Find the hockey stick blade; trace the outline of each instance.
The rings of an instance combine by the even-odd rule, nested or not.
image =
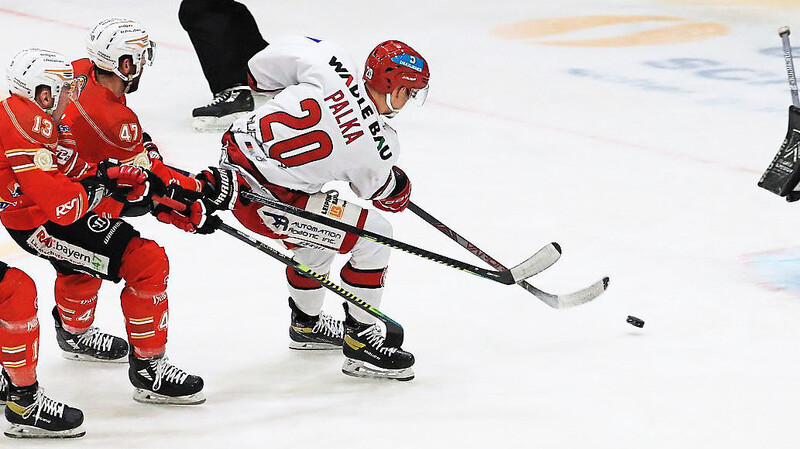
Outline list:
[[[542,291],[524,280],[517,282],[517,284],[549,306],[557,309],[573,307],[589,302],[599,296],[608,288],[609,278],[605,277],[600,281],[582,290],[565,295],[556,295]],[[506,269],[504,265],[486,253],[452,229],[431,215],[413,202],[409,202],[408,209],[461,246],[494,268],[500,270]],[[560,258],[561,249],[558,244],[552,243],[558,254],[549,254],[554,257],[549,265],[542,264],[542,271]],[[529,271],[529,266],[524,266],[525,271],[533,274],[534,269]],[[538,257],[538,253],[530,259]],[[512,271],[521,266],[517,265]],[[540,252],[546,250],[545,246]]]
[[[519,285],[549,306],[556,309],[561,309],[573,307],[581,305],[591,301],[605,292],[609,284],[609,277],[604,277],[603,279],[581,290],[572,293],[561,295],[557,295],[545,292],[524,281],[520,281]]]
[[[527,260],[510,269],[510,271],[515,282],[518,283],[526,279],[539,273],[553,265],[561,257],[561,248],[557,243],[552,242],[541,249]]]

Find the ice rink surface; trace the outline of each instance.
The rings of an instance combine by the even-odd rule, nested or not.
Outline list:
[[[48,264],[17,249],[7,234],[0,238],[0,258],[30,273],[37,282],[42,326],[40,381],[52,396],[85,410],[87,437],[59,443],[59,447],[104,448],[244,447],[407,448],[796,448],[800,382],[800,209],[755,185],[785,136],[790,99],[777,28],[785,24],[800,30],[800,9],[795,2],[774,0],[590,1],[456,1],[352,2],[246,0],[266,38],[297,33],[339,42],[361,61],[375,44],[390,37],[410,43],[429,60],[432,77],[428,104],[418,109],[411,106],[392,121],[404,145],[399,163],[413,180],[413,200],[508,266],[520,262],[550,240],[563,245],[563,260],[529,282],[545,290],[564,294],[610,275],[610,289],[594,302],[569,310],[553,310],[520,288],[499,285],[401,252],[393,255],[381,310],[405,325],[405,348],[416,355],[416,379],[409,383],[358,380],[341,374],[342,355],[298,353],[287,349],[289,316],[282,265],[226,235],[189,236],[146,217],[132,220],[136,228],[165,247],[170,257],[170,360],[205,379],[207,403],[196,407],[157,407],[133,402],[126,367],[75,363],[60,358],[51,321],[53,272]],[[4,64],[20,49],[37,46],[83,58],[87,28],[105,16],[128,16],[143,22],[158,45],[156,58],[129,102],[170,163],[194,171],[217,162],[219,135],[192,132],[189,111],[211,97],[188,38],[177,20],[178,0],[3,0],[0,4],[0,59]],[[396,238],[480,265],[480,261],[407,211],[390,217]],[[107,283],[101,291],[96,324],[118,335],[125,333],[118,298],[121,286]],[[56,447],[50,443],[4,441],[0,447]],[[646,320],[643,330],[625,324],[627,314]],[[326,309],[342,316],[338,299],[329,294]]]

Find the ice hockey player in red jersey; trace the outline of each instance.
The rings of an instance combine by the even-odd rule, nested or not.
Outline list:
[[[0,406],[7,401],[5,415],[11,426],[4,432],[7,436],[17,438],[70,438],[83,436],[85,432],[82,427],[84,415],[80,410],[54,400],[45,395],[37,380],[39,329],[37,315],[37,292],[33,280],[22,271],[0,262],[0,362],[3,368],[0,378]]]
[[[168,322],[167,296],[166,292],[169,264],[163,249],[153,241],[142,238],[132,226],[105,211],[101,214],[93,212],[68,220],[72,213],[85,212],[89,208],[80,203],[58,203],[55,216],[36,214],[23,221],[22,212],[9,207],[0,215],[11,236],[27,251],[49,260],[58,273],[55,291],[57,307],[54,312],[58,342],[66,357],[81,360],[112,361],[129,361],[129,378],[135,388],[134,399],[142,402],[188,404],[203,403],[202,378],[188,374],[171,364],[165,356]],[[91,325],[98,288],[103,279],[118,282],[123,279],[127,282],[120,298],[131,350],[125,340],[102,333]],[[138,191],[120,198],[128,209],[138,209],[149,202],[149,192]],[[76,153],[66,138],[58,148],[58,162]],[[131,165],[120,165],[118,169],[144,173],[148,185],[158,177]],[[58,199],[54,195],[45,195],[33,203],[40,206]],[[106,197],[100,205],[91,205],[101,209],[112,200]],[[22,191],[29,195],[33,187],[26,189],[23,184]],[[48,192],[67,191],[50,188]],[[62,135],[68,135],[70,131],[63,129]],[[70,96],[75,97],[75,85]]]
[[[107,194],[125,186],[131,187],[131,199],[147,193],[147,175],[138,168],[102,165],[98,167],[89,167],[70,157],[59,157],[57,122],[51,117],[60,115],[69,100],[67,94],[73,75],[72,69],[61,54],[37,49],[29,49],[18,53],[7,67],[6,74],[11,96],[0,102],[0,219],[14,239],[28,251],[38,248],[57,260],[76,260],[76,264],[104,264],[100,254],[92,254],[57,238],[52,232],[56,227],[72,225],[85,219]],[[34,283],[24,272],[0,263],[0,361],[4,369],[0,381],[0,399],[6,401],[5,416],[11,424],[5,434],[11,437],[28,438],[62,438],[83,436],[82,411],[53,400],[46,396],[37,381],[38,341],[37,297]],[[65,174],[68,170],[80,172],[80,179],[70,179]]]
[[[144,28],[134,20],[119,18],[102,19],[92,28],[87,38],[88,59],[73,61],[76,85],[62,122],[62,134],[69,136],[70,145],[85,161],[92,163],[111,158],[123,164],[144,168],[160,178],[164,184],[177,183],[188,189],[199,189],[200,183],[169,168],[162,162],[158,149],[143,130],[137,116],[126,104],[126,94],[137,90],[145,66],[152,62],[155,46]],[[202,383],[198,377],[188,375],[169,363],[164,356],[168,323],[168,303],[166,289],[168,262],[163,248],[149,240],[144,240],[148,249],[142,249],[153,257],[149,265],[144,264],[138,269],[152,271],[148,288],[126,288],[121,295],[128,339],[134,350],[128,351],[123,339],[102,333],[102,340],[109,343],[90,352],[79,336],[93,330],[92,324],[100,286],[104,277],[90,276],[83,272],[58,271],[55,291],[57,307],[53,312],[59,343],[67,357],[92,360],[129,362],[129,377],[137,389],[137,401],[195,403],[200,400]],[[98,209],[104,220],[147,213],[152,204],[146,201],[133,205],[106,199]],[[128,223],[113,219],[132,234],[139,235]],[[161,379],[152,378],[146,373],[153,368],[161,375]],[[157,391],[164,397],[152,398],[145,391]],[[158,388],[175,391],[167,394]]]
[[[281,240],[294,251],[295,259],[319,273],[328,274],[335,254],[350,254],[350,259],[340,272],[343,287],[375,306],[381,302],[390,248],[290,215],[271,207],[237,200],[237,189],[246,189],[390,237],[393,227],[379,213],[339,199],[337,193],[320,191],[330,181],[347,181],[353,192],[383,211],[400,212],[408,205],[411,183],[405,173],[395,165],[400,151],[396,132],[384,121],[398,113],[408,101],[423,103],[428,89],[429,69],[424,57],[405,43],[394,40],[381,43],[368,56],[362,80],[353,59],[336,44],[305,37],[291,37],[273,41],[249,61],[249,79],[253,90],[277,92],[274,98],[252,113],[237,119],[223,138],[222,168],[212,168],[198,175],[211,186],[208,198],[218,209],[230,208],[241,223],[255,232]],[[286,271],[291,312],[290,347],[296,349],[332,349],[342,347],[346,359],[342,370],[347,374],[362,377],[385,377],[407,380],[413,377],[414,356],[398,347],[388,347],[375,319],[361,310],[345,306],[346,319],[343,323],[322,312],[325,291],[318,282],[304,277],[290,268]],[[187,218],[173,211],[173,216],[184,222]]]

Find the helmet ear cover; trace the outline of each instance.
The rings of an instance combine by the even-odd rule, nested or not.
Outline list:
[[[74,77],[72,66],[62,54],[40,49],[25,49],[13,57],[6,70],[7,84],[11,93],[26,98],[35,103],[38,95],[44,88],[49,88],[51,96],[55,99],[53,106],[47,109],[47,113],[57,109],[62,92],[68,89]]]

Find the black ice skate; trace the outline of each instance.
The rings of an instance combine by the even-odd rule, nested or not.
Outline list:
[[[4,432],[6,436],[13,438],[75,438],[83,436],[85,432],[81,426],[84,418],[80,410],[48,398],[37,382],[27,387],[21,387],[10,386],[5,411],[5,417],[11,425]],[[11,383],[7,378],[6,382]]]
[[[321,350],[340,349],[342,346],[344,330],[344,323],[323,312],[316,316],[311,316],[306,314],[299,309],[292,298],[290,296],[289,304],[292,311],[291,316],[291,323],[289,331],[290,341],[289,347],[292,349],[303,350]]]
[[[193,128],[198,131],[225,131],[238,117],[254,110],[254,102],[252,93],[247,86],[237,86],[223,90],[215,94],[213,100],[207,105],[196,108],[192,111],[193,121]]]
[[[7,375],[4,369],[0,368],[0,406],[2,406],[6,403],[9,386],[9,382],[5,379]]]
[[[189,374],[169,363],[167,358],[163,354],[149,359],[140,359],[130,354],[129,378],[135,389],[133,400],[144,403],[184,405],[195,405],[205,402],[205,397],[202,391],[204,383],[201,377]]]
[[[93,326],[81,334],[73,334],[63,329],[62,322],[56,307],[52,311],[55,323],[57,342],[62,351],[62,357],[71,360],[116,363],[126,363],[128,351],[128,344],[124,339],[102,332],[97,328]]]
[[[342,367],[342,372],[350,376],[368,378],[386,378],[407,381],[414,378],[412,367],[414,363],[414,355],[397,347],[384,347],[385,338],[376,324],[370,325],[358,322],[349,313],[347,302],[344,306],[346,314],[344,343],[342,347],[346,359]]]

